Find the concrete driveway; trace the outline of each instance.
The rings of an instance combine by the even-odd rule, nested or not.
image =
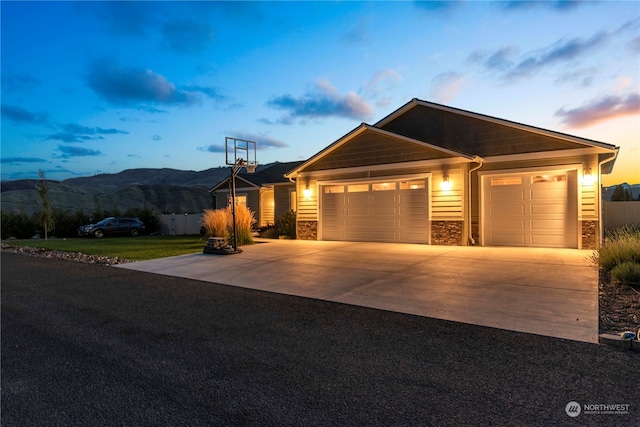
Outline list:
[[[260,240],[258,244],[243,247],[243,253],[229,256],[194,254],[119,265],[117,267],[160,274],[362,306],[466,323],[594,343],[598,341],[598,271],[587,259],[591,252],[571,249],[430,246],[426,245],[288,240]]]

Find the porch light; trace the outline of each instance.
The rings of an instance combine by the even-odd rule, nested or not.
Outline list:
[[[594,178],[591,171],[591,168],[587,168],[584,170],[583,177],[583,185],[585,185],[590,186],[594,184]]]
[[[305,189],[304,188],[303,193],[305,200],[309,200],[311,196],[311,190],[308,184]]]
[[[443,176],[443,181],[442,181],[440,186],[443,191],[450,191],[452,187],[448,174]]]

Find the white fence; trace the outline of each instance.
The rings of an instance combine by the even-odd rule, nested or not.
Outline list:
[[[620,228],[626,225],[633,225],[640,226],[640,201],[614,201],[616,202],[605,201],[603,204],[603,222],[604,230],[608,231]]]
[[[201,226],[200,222],[203,214],[167,214],[165,215],[158,215],[157,217],[160,223],[160,233],[163,235],[189,235],[200,234],[200,230]]]

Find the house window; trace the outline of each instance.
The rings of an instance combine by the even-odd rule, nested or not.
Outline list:
[[[495,186],[516,185],[521,185],[522,183],[522,177],[520,176],[516,176],[512,177],[501,177],[491,178],[491,186]]]
[[[400,190],[409,190],[424,189],[425,187],[425,183],[422,179],[421,181],[403,181],[399,183],[400,187]]]
[[[531,182],[535,184],[536,183],[560,182],[566,182],[566,175],[562,174],[563,175],[542,175],[532,176],[531,178]]]
[[[237,206],[242,205],[246,207],[247,205],[247,196],[245,195],[236,195],[235,199],[236,205]],[[231,195],[230,197],[229,195],[228,200],[229,206],[231,203]]]
[[[375,191],[384,191],[395,190],[396,186],[395,183],[376,183],[372,184],[372,190]]]
[[[347,191],[350,192],[365,192],[369,191],[369,184],[353,184],[347,186]]]
[[[338,185],[334,185],[336,186],[325,186],[324,189],[324,193],[328,194],[329,193],[343,193],[344,191],[344,186]]]

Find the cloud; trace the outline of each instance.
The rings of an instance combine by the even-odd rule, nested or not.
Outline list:
[[[360,44],[368,42],[370,39],[370,33],[368,27],[368,23],[363,20],[359,20],[356,24],[341,36],[340,41],[347,44]]]
[[[567,72],[558,77],[555,81],[557,83],[568,83],[576,85],[576,86],[585,87],[591,86],[594,78],[598,71],[596,67],[592,67],[587,69],[581,69]]]
[[[46,162],[46,160],[44,159],[32,157],[9,157],[7,158],[2,158],[0,159],[0,163],[14,164],[29,163],[35,163]]]
[[[54,155],[54,157],[59,158],[68,159],[74,157],[85,157],[100,156],[104,154],[101,151],[97,150],[74,146],[58,145],[57,151],[63,154],[58,155]]]
[[[431,82],[432,89],[430,93],[432,98],[441,103],[447,103],[456,97],[465,79],[460,74],[453,72],[445,72],[447,73],[442,73],[434,77]]]
[[[397,82],[401,81],[402,77],[399,73],[392,69],[383,70],[377,71],[371,79],[363,85],[359,93],[371,97],[375,97],[382,93],[393,89]]]
[[[337,117],[361,120],[365,120],[369,118],[373,115],[373,109],[363,98],[353,92],[350,92],[344,96],[339,94],[336,88],[332,86],[330,82],[326,81],[320,81],[309,91],[302,96],[296,97],[288,94],[273,98],[267,102],[267,106],[288,111],[288,118],[314,118]]]
[[[2,75],[2,89],[7,92],[13,93],[14,92],[22,91],[41,85],[41,81],[30,75],[25,73],[26,74],[16,74]]]
[[[197,147],[198,151],[208,152],[215,153],[224,153],[225,151],[225,146],[223,145],[214,144],[204,147]]]
[[[103,60],[92,62],[87,78],[87,84],[97,94],[110,103],[121,105],[130,105],[140,103],[144,104],[183,105],[189,105],[199,103],[199,99],[191,93],[177,90],[174,84],[170,82],[163,76],[148,69],[139,69],[127,67],[122,67],[112,62]],[[154,107],[150,108],[158,112]]]
[[[507,74],[507,78],[516,78],[528,76],[542,68],[549,65],[574,59],[606,44],[609,38],[608,34],[601,32],[586,40],[582,38],[576,38],[567,41],[559,40],[551,46],[538,53],[533,53],[522,60]]]
[[[271,137],[263,133],[258,134],[250,133],[242,131],[230,131],[226,133],[232,135],[236,138],[247,140],[256,142],[256,149],[259,150],[271,148],[284,148],[289,146],[284,142]]]
[[[49,117],[47,113],[34,113],[20,107],[9,105],[2,105],[0,108],[0,112],[2,117],[15,123],[25,123],[38,124],[47,122]]]
[[[534,74],[547,67],[578,59],[582,56],[589,54],[607,44],[613,33],[600,32],[587,39],[583,38],[575,38],[568,40],[561,39],[550,45],[541,49],[529,52],[517,59],[518,49],[513,46],[506,46],[494,51],[474,51],[469,56],[468,61],[479,64],[487,70],[501,74],[506,80],[513,80],[527,77]]]
[[[445,13],[452,11],[458,8],[463,2],[458,0],[454,1],[446,1],[415,1],[414,4],[417,8],[428,12]]]
[[[557,1],[544,0],[536,1],[520,0],[514,1],[504,1],[499,4],[506,10],[523,10],[538,7],[543,7],[561,11],[566,11],[574,9],[586,3],[584,0],[555,0]]]
[[[47,136],[47,139],[52,140],[58,140],[69,143],[72,142],[81,142],[89,140],[101,140],[105,138],[101,135],[128,134],[129,132],[113,128],[107,129],[96,127],[88,127],[76,124],[70,123],[63,126],[63,131]]]
[[[595,100],[581,107],[569,110],[561,109],[556,112],[555,116],[562,118],[562,122],[571,128],[578,128],[587,127],[595,124],[604,121],[630,115],[636,115],[640,114],[640,94],[634,93],[626,96],[606,96]]]
[[[157,141],[159,141],[163,139],[158,135],[153,135],[152,138],[152,140]]]
[[[199,92],[214,100],[223,101],[228,98],[222,94],[220,90],[214,87],[207,86],[193,85],[187,85],[180,87],[184,90],[190,92]]]
[[[167,43],[174,52],[181,53],[199,53],[205,51],[210,44],[214,42],[215,38],[215,33],[213,28],[209,26],[208,21],[195,19],[195,14],[189,17],[183,16],[164,23],[162,31]]]

